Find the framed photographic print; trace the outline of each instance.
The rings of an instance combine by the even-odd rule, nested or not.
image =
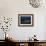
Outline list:
[[[34,24],[34,18],[33,14],[18,14],[18,26],[33,26]]]

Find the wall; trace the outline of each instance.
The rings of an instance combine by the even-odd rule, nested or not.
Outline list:
[[[37,39],[41,40],[45,40],[46,39],[45,36],[46,32],[45,34],[45,20],[44,22],[45,18],[46,12],[45,14],[46,10],[46,6],[45,6],[38,8],[34,8],[30,5],[28,0],[0,0],[0,19],[4,17],[4,16],[8,17],[12,17],[13,19],[12,25],[10,31],[7,32],[11,35],[13,36],[10,36],[15,38],[13,39],[20,40],[26,40],[30,38],[28,37],[32,37],[35,33],[37,35]],[[34,26],[32,27],[18,27],[18,14],[34,14]],[[0,31],[0,36],[1,34],[0,39],[4,39],[5,38],[1,36],[4,34],[3,31]],[[2,35],[2,33],[3,33],[3,34]]]

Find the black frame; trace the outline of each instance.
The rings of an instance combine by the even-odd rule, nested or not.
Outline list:
[[[30,26],[34,26],[34,15],[32,14],[18,14],[18,26],[23,26],[27,27]],[[27,24],[21,24],[21,18],[23,17],[27,18],[25,17],[30,18],[31,18],[31,23]],[[30,19],[29,18],[29,20],[30,20]],[[23,22],[24,22],[24,21],[23,20]]]

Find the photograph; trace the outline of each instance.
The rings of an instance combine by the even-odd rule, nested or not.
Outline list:
[[[33,20],[34,22],[33,18],[34,20],[33,14],[18,14],[18,26],[33,26],[33,22],[34,24]]]

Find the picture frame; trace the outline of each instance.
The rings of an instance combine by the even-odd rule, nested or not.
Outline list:
[[[34,25],[34,15],[32,14],[18,14],[18,26],[26,26],[26,27],[30,26],[30,27]]]

